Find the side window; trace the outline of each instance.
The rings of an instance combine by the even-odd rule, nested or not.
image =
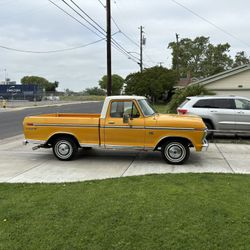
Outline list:
[[[210,99],[204,99],[197,101],[193,106],[193,108],[212,108],[212,101],[214,100]]]
[[[249,110],[250,110],[250,101],[242,99],[236,99],[235,102],[236,109]]]
[[[196,102],[193,106],[195,108],[206,108],[223,109],[234,109],[234,104],[232,99],[204,99]]]
[[[111,103],[111,109],[110,116],[114,118],[122,118],[124,114],[128,114],[128,115],[133,118],[137,118],[141,115],[140,114],[138,110],[132,101],[121,102],[115,101]]]
[[[222,109],[232,109],[234,108],[233,101],[232,99],[214,99],[213,104],[213,108]]]

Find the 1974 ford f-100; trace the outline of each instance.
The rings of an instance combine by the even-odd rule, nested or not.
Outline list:
[[[26,117],[23,122],[25,139],[25,144],[29,142],[39,144],[32,149],[41,148],[53,148],[54,155],[61,160],[71,160],[76,154],[79,148],[100,147],[110,149],[160,150],[167,163],[174,164],[182,164],[189,158],[190,152],[190,147],[194,147],[197,151],[201,151],[208,146],[205,138],[207,129],[201,118],[197,116],[192,116],[157,114],[148,102],[145,97],[133,96],[112,96],[106,97],[101,114],[48,114]]]

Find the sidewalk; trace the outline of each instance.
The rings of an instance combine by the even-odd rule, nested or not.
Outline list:
[[[207,152],[195,152],[191,149],[191,155],[189,161],[184,165],[168,165],[162,160],[160,152],[144,152],[126,151],[98,150],[94,149],[85,151],[79,149],[79,155],[74,161],[66,162],[62,162],[54,158],[51,149],[42,149],[35,151],[31,150],[32,145],[22,146],[23,136],[16,136],[16,137],[0,140],[0,152],[1,156],[0,167],[0,182],[7,182],[11,183],[28,182],[28,183],[41,182],[51,183],[58,182],[70,182],[110,178],[118,178],[118,177],[161,173],[200,173],[204,172],[219,173],[233,173],[250,174],[250,145],[240,144],[211,144]]]

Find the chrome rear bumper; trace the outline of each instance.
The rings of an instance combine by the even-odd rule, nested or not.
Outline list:
[[[24,145],[22,146],[26,146],[29,142],[27,140],[23,140],[22,144]]]

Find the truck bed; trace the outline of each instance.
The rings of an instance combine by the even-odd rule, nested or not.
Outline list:
[[[77,113],[73,114],[69,113],[54,113],[50,114],[45,114],[33,116],[29,116],[25,118],[23,123],[24,129],[25,138],[36,140],[46,141],[54,135],[62,132],[75,135],[80,144],[95,144],[99,145],[100,131],[100,114],[83,114]]]

